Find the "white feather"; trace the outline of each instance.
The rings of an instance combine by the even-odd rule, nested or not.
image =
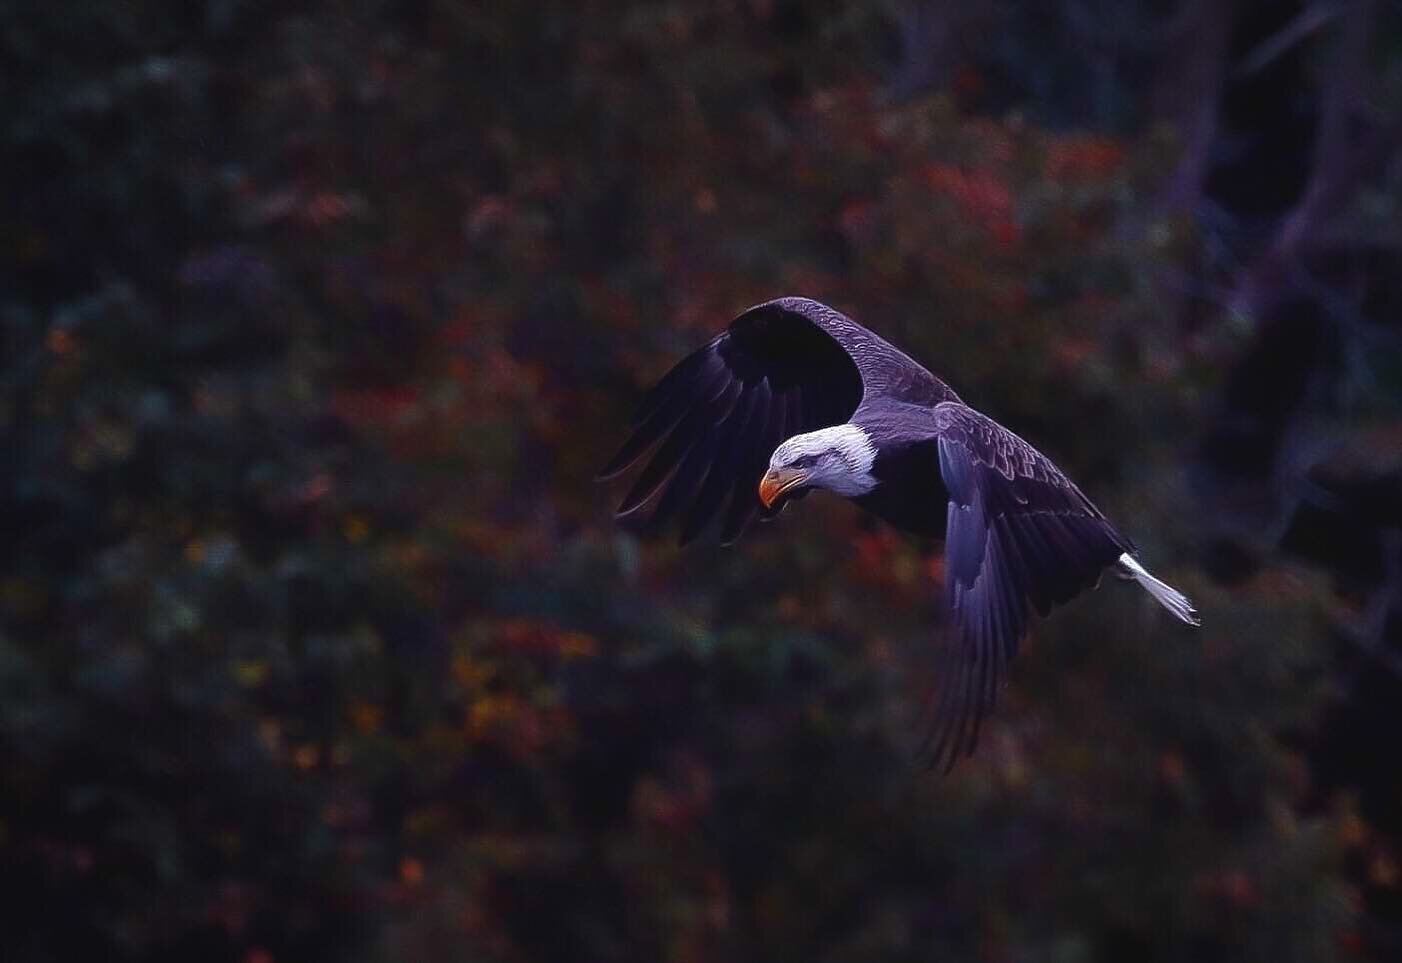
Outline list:
[[[1182,593],[1155,577],[1127,552],[1119,557],[1118,562],[1121,568],[1144,588],[1164,607],[1182,621],[1196,627],[1202,623],[1189,599]]]
[[[817,459],[809,470],[808,484],[848,497],[854,497],[868,493],[876,487],[877,479],[870,473],[876,457],[876,448],[864,430],[854,424],[841,424],[790,437],[777,448],[770,459],[770,469],[784,468],[803,458]]]

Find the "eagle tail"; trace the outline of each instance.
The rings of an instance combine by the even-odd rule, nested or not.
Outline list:
[[[1165,608],[1184,623],[1199,627],[1201,621],[1190,601],[1184,594],[1155,577],[1146,569],[1129,553],[1123,553],[1118,560],[1118,564],[1124,573],[1135,580]]]

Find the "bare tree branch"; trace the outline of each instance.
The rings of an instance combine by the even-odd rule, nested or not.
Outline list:
[[[1246,77],[1268,67],[1292,48],[1323,28],[1346,9],[1347,4],[1343,2],[1317,4],[1304,9],[1287,25],[1274,35],[1256,46],[1233,72],[1236,77]]]
[[[1375,174],[1402,142],[1402,116],[1393,115],[1371,124],[1360,112],[1369,66],[1368,50],[1375,0],[1354,0],[1344,12],[1329,72],[1324,81],[1320,107],[1320,121],[1315,141],[1313,172],[1300,200],[1282,221],[1271,244],[1242,275],[1229,302],[1233,309],[1251,317],[1260,317],[1294,292],[1292,267],[1313,235],[1348,204],[1362,184]]]
[[[1189,0],[1168,30],[1154,95],[1157,116],[1171,123],[1182,134],[1183,153],[1164,193],[1162,204],[1167,209],[1195,211],[1200,200],[1218,127],[1221,89],[1227,66],[1230,33],[1236,17],[1236,0]]]

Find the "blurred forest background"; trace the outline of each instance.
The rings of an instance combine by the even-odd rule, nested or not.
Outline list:
[[[0,8],[4,84],[0,411],[0,953],[6,961],[630,960],[1386,960],[1402,955],[1402,5],[1384,0],[989,0],[472,3],[449,0],[19,2]],[[645,386],[746,306],[785,293],[826,299],[899,344],[1056,459],[1199,605],[1205,627],[1187,633],[1139,594],[1110,583],[1036,627],[976,755],[941,781],[910,761],[937,622],[938,568],[929,551],[834,499],[812,498],[730,549],[641,541],[612,524],[613,491],[593,483]]]

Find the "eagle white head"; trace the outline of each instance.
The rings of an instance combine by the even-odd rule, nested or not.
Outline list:
[[[855,497],[868,493],[876,487],[878,481],[871,473],[877,450],[865,430],[853,424],[842,424],[794,436],[782,443],[773,453],[767,471],[760,482],[759,493],[762,503],[768,508],[786,493],[808,487],[822,488],[846,497]]]

